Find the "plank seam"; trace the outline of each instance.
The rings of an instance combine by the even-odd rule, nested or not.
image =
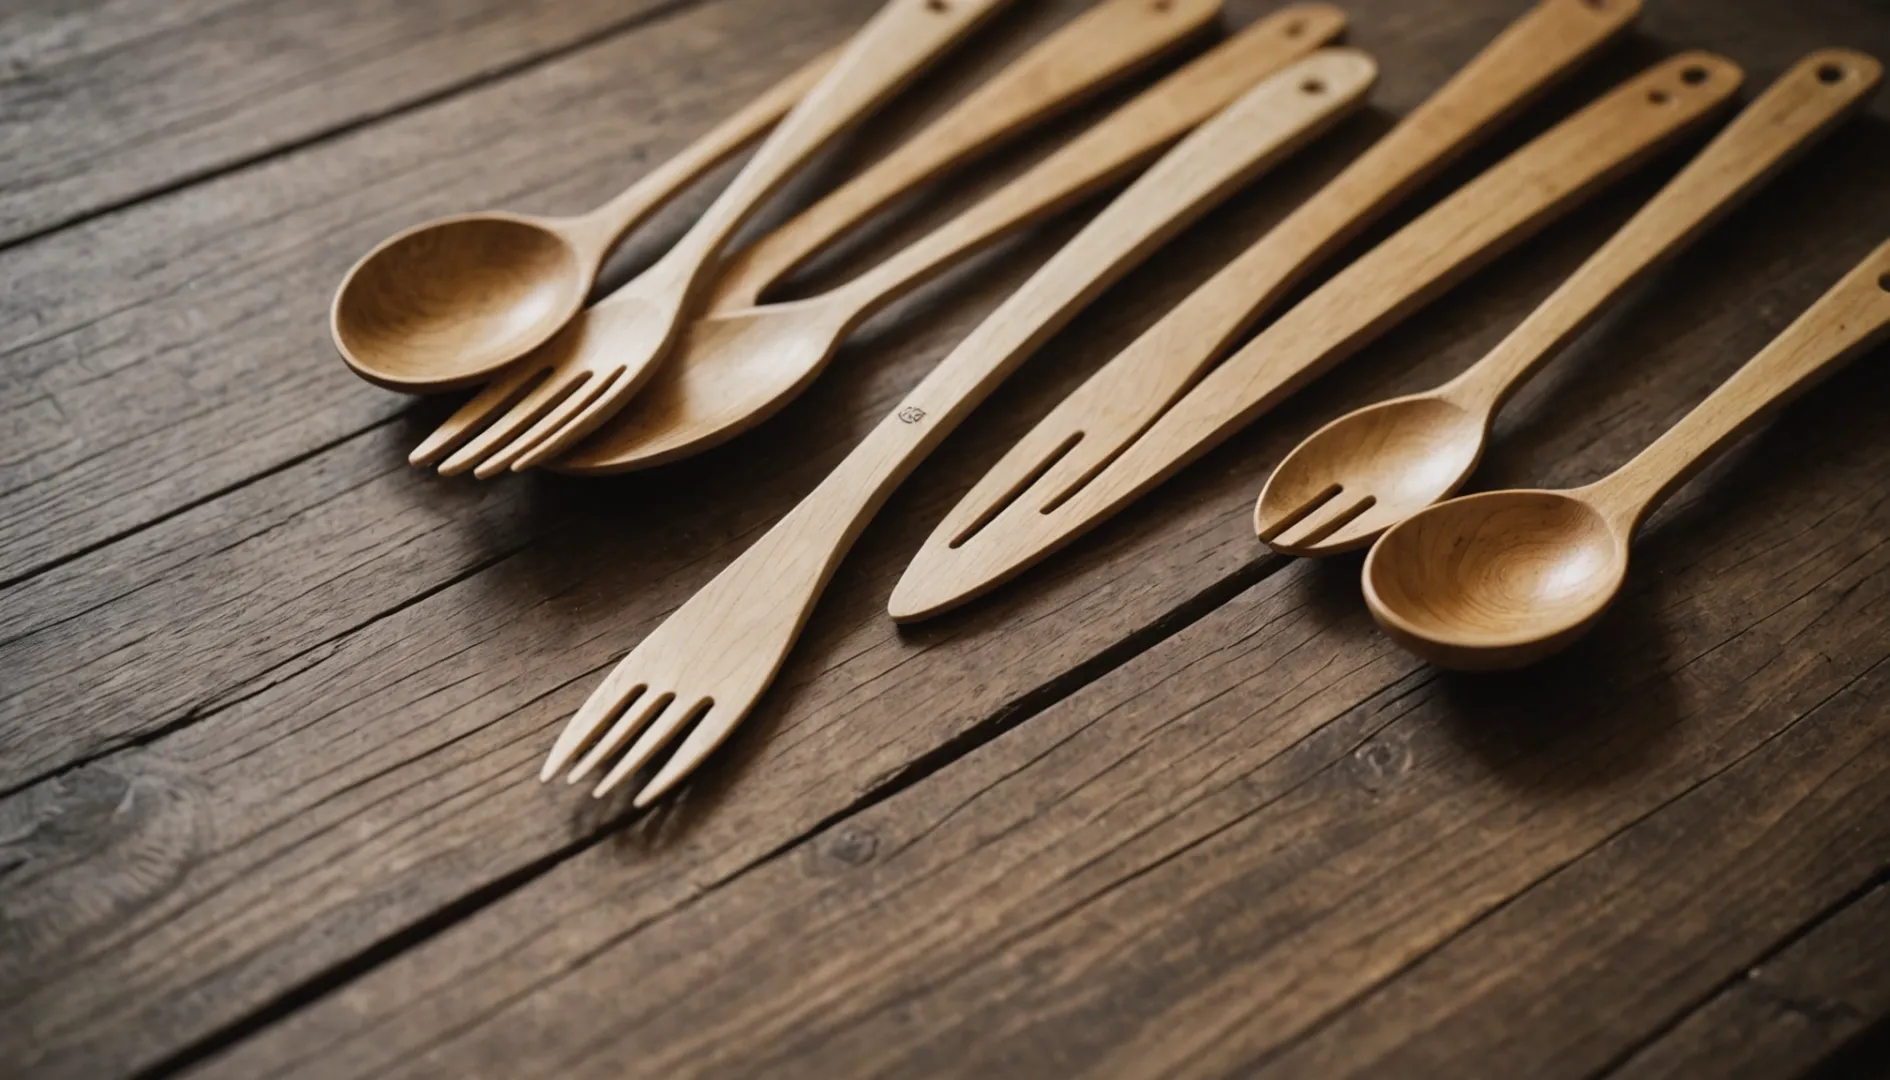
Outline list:
[[[263,693],[275,685],[270,676],[306,657],[327,648],[469,579],[522,552],[527,545],[517,545],[491,555],[393,605],[302,649],[247,678],[243,684],[230,688],[222,699],[212,704],[199,704],[186,708],[183,714],[167,722],[109,743],[54,768],[0,788],[0,801],[34,786],[46,783],[115,755],[150,745],[213,717]]]

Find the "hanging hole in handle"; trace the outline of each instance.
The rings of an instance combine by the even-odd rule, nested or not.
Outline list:
[[[1834,62],[1828,62],[1819,66],[1816,73],[1820,82],[1827,85],[1832,85],[1842,81],[1846,70],[1840,65]]]
[[[1671,100],[1670,96],[1666,91],[1658,89],[1650,90],[1647,96],[1647,100],[1651,103],[1658,106],[1667,104]]]
[[[1706,68],[1698,65],[1691,65],[1681,71],[1681,78],[1684,83],[1690,86],[1697,86],[1708,80],[1710,74]]]
[[[1886,292],[1890,292],[1890,272],[1886,272],[1878,278],[1878,284],[1881,289]]]
[[[1315,95],[1325,92],[1326,84],[1318,78],[1309,78],[1301,83],[1300,89],[1304,94]]]
[[[926,0],[926,8],[931,11],[937,13],[944,13],[950,11],[950,5],[949,0]]]
[[[1297,38],[1303,35],[1306,30],[1306,25],[1304,21],[1299,19],[1294,19],[1284,26],[1284,35],[1289,38]]]
[[[1158,13],[1167,13],[1173,8],[1173,0],[1153,0],[1152,9]]]

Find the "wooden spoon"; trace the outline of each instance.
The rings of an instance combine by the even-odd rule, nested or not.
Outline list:
[[[1695,473],[1770,413],[1885,337],[1890,327],[1890,243],[1885,243],[1687,416],[1618,471],[1593,484],[1568,491],[1519,490],[1482,493],[1435,504],[1387,530],[1372,548],[1363,567],[1364,596],[1377,623],[1401,645],[1436,665],[1465,670],[1503,669],[1534,662],[1570,644],[1595,624],[1617,593],[1626,575],[1631,538],[1644,518]]]
[[[829,71],[783,119],[734,178],[688,230],[663,256],[606,300],[591,308],[586,326],[567,326],[537,351],[555,359],[530,371],[537,381],[506,412],[455,456],[463,466],[490,461],[493,467],[551,456],[593,429],[633,394],[668,352],[686,319],[691,317],[726,242],[803,164],[897,91],[933,59],[1009,0],[889,0],[851,40]],[[587,350],[581,345],[605,323],[612,329],[610,350]],[[446,428],[460,437],[470,434],[450,419]]]
[[[996,192],[856,279],[818,296],[794,302],[719,308],[694,322],[674,354],[628,408],[550,467],[559,471],[594,474],[635,470],[673,461],[726,441],[772,415],[813,382],[850,332],[871,315],[956,262],[1120,179],[1258,82],[1343,31],[1344,14],[1327,4],[1298,4],[1253,25],[1127,103]]]
[[[498,211],[459,215],[416,225],[383,241],[350,269],[335,294],[330,317],[332,336],[345,362],[361,377],[394,390],[436,393],[475,383],[547,340],[577,312],[606,256],[626,234],[693,181],[767,131],[824,76],[841,53],[837,47],[803,66],[601,207],[579,217],[547,218]]]
[[[1284,555],[1323,556],[1363,547],[1394,523],[1455,492],[1480,460],[1496,410],[1526,378],[1586,328],[1616,296],[1677,253],[1862,103],[1880,79],[1881,65],[1863,53],[1827,49],[1806,57],[1780,78],[1500,344],[1473,367],[1439,388],[1370,405],[1326,424],[1292,451],[1272,474],[1256,504],[1256,529],[1261,539]]]
[[[697,768],[749,713],[778,670],[842,557],[892,490],[993,389],[1084,306],[1193,219],[1360,104],[1377,71],[1371,59],[1353,50],[1325,50],[1265,81],[1184,140],[1096,216],[925,377],[812,492],[618,664],[561,733],[540,775],[548,780],[576,762],[569,779],[575,782],[601,766],[608,770],[594,792],[601,796],[642,768],[684,730],[689,734],[634,800],[645,806]]]

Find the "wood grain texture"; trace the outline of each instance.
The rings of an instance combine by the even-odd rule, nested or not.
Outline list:
[[[1747,1072],[1781,1075],[1805,1073],[1867,1032],[1870,1019],[1890,1013],[1890,978],[1876,959],[1885,940],[1890,940],[1890,885],[1879,884],[1861,897],[1845,905],[1757,965],[1737,975],[1669,1031],[1633,1054],[1613,1075],[1624,1080],[1711,1078]],[[1873,1058],[1860,1056],[1857,1064],[1869,1068]]]
[[[551,54],[624,31],[688,5],[689,0],[433,0],[395,5],[373,0],[195,0],[158,4],[111,0],[70,3],[23,0],[0,10],[0,246],[113,207],[445,95]]]
[[[923,797],[960,851],[1000,841],[1012,818],[960,811],[991,778],[950,763],[1033,734],[1047,705],[1198,619],[1271,567],[1253,545],[1248,513],[1259,477],[1297,439],[1343,408],[1433,383],[1485,352],[1654,188],[1658,175],[1554,228],[1071,550],[1018,589],[912,634],[885,623],[883,598],[929,525],[1035,418],[1364,144],[1325,147],[1181,239],[1070,327],[910,480],[860,542],[762,710],[670,812],[630,822],[520,781],[602,668],[789,506],[1064,234],[1032,239],[888,313],[797,406],[738,442],[676,469],[601,484],[544,479],[480,491],[414,476],[397,459],[428,422],[328,366],[319,306],[346,260],[403,220],[480,204],[580,209],[617,188],[626,154],[574,160],[529,121],[547,111],[657,160],[851,26],[870,6],[793,5],[745,63],[713,65],[754,9],[733,0],[645,29],[644,47],[591,51],[261,167],[0,254],[8,276],[8,399],[20,438],[76,437],[52,470],[8,475],[3,551],[30,576],[4,592],[6,703],[10,777],[0,819],[6,967],[0,970],[0,1060],[46,1076],[168,1075],[189,1061],[229,1075],[429,1072],[426,1063],[607,1062],[612,1051],[537,1039],[532,1016],[588,967],[632,973],[583,1005],[663,1010],[639,980],[706,987],[613,1043],[668,1056],[730,978],[774,987],[806,953],[732,966],[682,947],[741,927],[699,918],[768,903],[750,884],[788,868],[839,879],[896,859],[899,836],[854,811]],[[1561,726],[1607,750],[1533,757],[1543,775],[1601,775],[1646,800],[1745,748],[1797,715],[1850,717],[1846,731],[1878,732],[1885,693],[1866,671],[1881,615],[1881,508],[1859,499],[1886,467],[1867,421],[1890,405],[1875,357],[1865,358],[1673,503],[1650,527],[1643,599],[1624,605],[1626,674],[1568,656],[1558,715],[1517,715],[1503,694],[1423,700],[1438,765],[1415,770],[1445,806],[1548,807],[1566,830],[1545,856],[1534,828],[1473,830],[1511,845],[1485,862],[1517,883],[1596,845],[1611,823],[1483,764]],[[1710,878],[1730,908],[1650,925],[1584,886],[1409,984],[1451,1046],[1425,1040],[1388,996],[1342,1039],[1373,1035],[1345,1068],[1497,1045],[1515,998],[1552,993],[1508,970],[1505,957],[1563,914],[1579,938],[1547,958],[1582,1016],[1632,1010],[1612,1026],[1538,1031],[1594,1063],[1686,1029],[1688,1010],[1852,892],[1882,812],[1850,828],[1849,778],[1796,814],[1776,812],[1852,743],[1798,755],[1728,813],[1699,814],[1663,856],[1704,867],[1735,846],[1778,852],[1751,821],[1773,814],[1792,850]],[[1670,424],[1890,230],[1890,128],[1851,124],[1656,281],[1659,305],[1638,301],[1546,371],[1498,424],[1490,482],[1577,484],[1601,475]],[[1360,729],[1321,721],[1375,695],[1389,711],[1409,669],[1391,652],[1350,673],[1320,668],[1363,613],[1347,584],[1315,583],[1312,605],[1289,595],[1283,669],[1150,705],[1174,733],[1217,723],[1228,738],[1175,767],[1207,769],[1225,747],[1312,730],[1336,761]],[[1838,42],[1890,54],[1890,30],[1875,12],[1814,1],[1759,9],[1674,0],[1649,12],[1644,38],[1528,118],[1496,155],[1658,54],[1696,44],[1736,56],[1761,85],[1807,49]],[[1377,105],[1408,110],[1523,6],[1360,1],[1352,39],[1385,60]],[[1096,1060],[1111,1047],[1083,1043],[1157,1008],[1106,954],[1066,1014],[1110,1021],[1061,1028],[1034,1004],[1017,1018],[1036,1037]],[[1363,794],[1305,807],[1299,848],[1315,859],[1380,826]],[[1111,691],[1145,699],[1242,654],[1223,624],[1189,641],[1205,658],[1161,676],[1176,652]],[[906,1028],[885,1053],[904,1055],[954,998],[894,995],[899,971],[861,991]],[[1319,958],[1313,938],[1293,970],[1354,976],[1307,1005],[1331,1027],[1382,979]],[[988,70],[1076,4],[999,24],[965,70]],[[676,127],[625,96],[623,69],[660,61]],[[1356,928],[1403,908],[1414,872],[1397,851]],[[274,222],[282,247],[221,277],[218,245]],[[1247,976],[1177,950],[1168,978],[1247,990]],[[1474,904],[1413,909],[1445,929],[1511,894],[1468,873]],[[1639,926],[1620,986],[1586,946]],[[1102,814],[1077,855],[1135,844],[1135,831]],[[399,175],[416,145],[454,151],[453,168]],[[465,163],[516,152],[517,192]],[[821,937],[844,967],[875,925]],[[1153,785],[1130,800],[1152,818],[1186,809]],[[1187,938],[1199,922],[1163,931],[1139,899],[1121,925]],[[915,231],[963,206],[949,191],[908,218]],[[1190,868],[1161,897],[1211,889],[1218,872]],[[1395,753],[1351,767],[1396,787]],[[1663,911],[1704,911],[1689,875]],[[1048,938],[1024,975],[1058,967],[1062,939]],[[1405,955],[1424,935],[1397,933],[1367,958]],[[1705,715],[1653,712],[1673,687]],[[1107,763],[1133,748],[1114,738],[1087,753]],[[661,507],[660,521],[620,509],[632,497]],[[1002,1025],[992,1047],[1032,1060]],[[1680,760],[1638,793],[1649,762]],[[1641,880],[1611,860],[1602,882]],[[1127,877],[1128,857],[1086,881]],[[728,1060],[768,1053],[737,1039]],[[1288,884],[1301,860],[1263,872]],[[1236,25],[1267,8],[1235,3]]]

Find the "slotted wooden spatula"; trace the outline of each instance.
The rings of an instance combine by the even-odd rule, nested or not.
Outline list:
[[[1034,485],[1030,473],[994,492],[984,483],[972,493],[990,500],[958,509],[933,533],[900,581],[889,607],[895,619],[910,620],[941,612],[996,586],[1113,514],[1329,367],[1709,116],[1738,86],[1742,73],[1729,61],[1706,53],[1689,53],[1655,65],[1488,170],[1338,274],[1204,377],[1142,430],[1111,441],[1114,448],[1073,477],[1059,459]],[[1171,351],[1189,370],[1185,379],[1167,378],[1170,386],[1184,386],[1199,368],[1200,339],[1179,337]],[[1079,428],[1075,448],[1089,439]]]

